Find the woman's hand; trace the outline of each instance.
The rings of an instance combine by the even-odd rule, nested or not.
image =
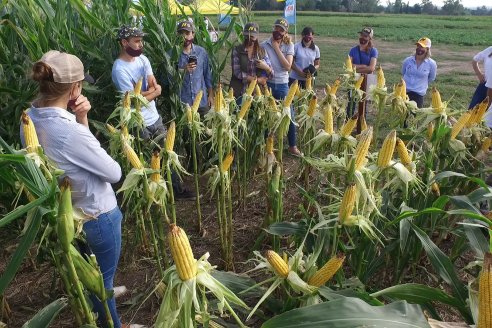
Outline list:
[[[258,68],[269,72],[270,71],[270,67],[268,65],[265,61],[266,60],[261,60],[257,59],[256,62],[256,67]]]
[[[478,72],[477,75],[478,80],[479,78],[480,83],[484,83],[486,80],[485,81],[485,76],[482,72]]]
[[[76,116],[76,121],[79,123],[88,127],[88,121],[87,114],[91,108],[91,105],[89,101],[86,97],[81,94],[75,101],[75,105],[70,108],[75,116]]]
[[[258,77],[257,80],[257,84],[262,85],[266,85],[267,81],[267,78],[265,77]]]

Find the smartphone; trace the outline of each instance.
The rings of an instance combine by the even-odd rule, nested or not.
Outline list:
[[[193,55],[190,55],[188,59],[188,64],[193,64],[191,63],[197,64],[197,57]]]

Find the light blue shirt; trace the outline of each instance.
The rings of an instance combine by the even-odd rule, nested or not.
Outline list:
[[[436,76],[437,68],[436,62],[430,58],[425,59],[418,67],[414,56],[409,56],[403,61],[401,73],[406,84],[407,92],[412,91],[422,96],[426,94],[428,87],[429,83],[435,80]]]
[[[111,184],[119,181],[121,177],[121,169],[118,163],[110,157],[87,127],[76,122],[75,116],[64,109],[55,107],[36,108],[32,106],[28,113],[35,127],[39,141],[45,153],[58,167],[65,172],[62,177],[68,176],[71,182],[73,207],[81,210],[89,216],[96,217],[113,209],[118,205]],[[22,129],[21,124],[21,138],[24,145]]]
[[[123,93],[127,91],[132,91],[139,80],[143,77],[142,91],[148,91],[148,86],[147,77],[150,75],[154,75],[149,61],[147,57],[143,55],[141,55],[137,57],[136,56],[134,61],[128,62],[121,59],[116,59],[112,68],[112,79],[117,90]],[[151,100],[147,106],[142,106],[142,114],[145,126],[149,126],[155,123],[159,117],[154,100]]]
[[[269,82],[277,84],[285,84],[289,82],[289,70],[284,68],[281,64],[279,59],[272,45],[272,39],[270,38],[260,43],[267,53],[269,58],[272,65],[273,71],[275,72],[273,78]],[[294,56],[294,44],[292,43],[286,44],[281,42],[280,49],[284,56],[290,55]]]
[[[304,46],[301,39],[301,41],[295,44],[294,49],[294,63],[299,69],[303,70],[310,65],[314,65],[314,61],[320,58],[320,51],[318,46],[314,44],[314,49]],[[290,74],[290,78],[297,80],[306,80],[306,78],[300,76],[296,71],[292,70]]]

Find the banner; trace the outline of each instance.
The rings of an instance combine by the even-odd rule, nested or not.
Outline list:
[[[285,3],[284,16],[288,23],[291,24],[296,24],[296,0],[286,0]]]

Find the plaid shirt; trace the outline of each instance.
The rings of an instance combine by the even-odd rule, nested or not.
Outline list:
[[[245,72],[241,70],[240,59],[241,54],[237,51],[237,47],[234,47],[233,52],[233,72],[235,76],[239,79],[243,81],[243,84],[247,84],[247,76],[256,76],[256,63],[255,58],[248,58],[247,71]],[[263,59],[270,68],[270,74],[266,75],[267,79],[271,79],[274,74],[271,62],[268,56],[265,51],[265,55]],[[246,49],[243,50],[246,51]]]

